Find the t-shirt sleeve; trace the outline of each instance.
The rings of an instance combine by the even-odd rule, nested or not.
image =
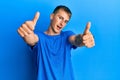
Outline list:
[[[29,50],[32,52],[37,51],[37,49],[38,43],[37,43],[33,46],[28,45]]]
[[[73,35],[75,35],[75,33],[71,31],[67,31],[66,33],[68,38]]]

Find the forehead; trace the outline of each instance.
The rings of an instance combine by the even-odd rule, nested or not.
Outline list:
[[[62,16],[64,18],[68,20],[70,19],[68,18],[70,18],[68,13],[62,9],[61,9],[57,11],[56,15]]]

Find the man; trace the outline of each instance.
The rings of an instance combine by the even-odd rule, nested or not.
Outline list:
[[[21,26],[18,30],[18,32],[20,35],[24,40],[27,44],[31,46],[31,48],[35,54],[37,54],[38,72],[38,80],[74,80],[73,71],[72,72],[71,56],[71,52],[70,52],[72,48],[80,47],[81,46],[92,47],[95,45],[93,36],[89,30],[90,28],[90,22],[87,23],[86,28],[83,34],[80,34],[76,35],[71,31],[62,31],[62,30],[66,25],[70,19],[72,14],[69,8],[65,6],[61,5],[55,8],[53,12],[50,16],[50,19],[51,21],[48,29],[44,32],[35,33],[34,31],[36,23],[39,17],[39,12],[37,12],[33,20],[29,21],[27,21],[23,24]]]

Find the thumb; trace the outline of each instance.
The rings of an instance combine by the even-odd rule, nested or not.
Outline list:
[[[84,34],[90,33],[89,32],[91,24],[91,22],[88,22],[84,31]]]
[[[39,18],[40,14],[41,13],[37,12],[36,13],[32,21],[33,21],[34,25],[36,24]]]

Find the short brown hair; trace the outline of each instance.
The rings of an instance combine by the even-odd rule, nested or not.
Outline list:
[[[67,7],[63,5],[60,5],[56,7],[53,12],[55,14],[61,9],[62,9],[69,14],[69,18],[71,18],[72,14],[71,10]]]

